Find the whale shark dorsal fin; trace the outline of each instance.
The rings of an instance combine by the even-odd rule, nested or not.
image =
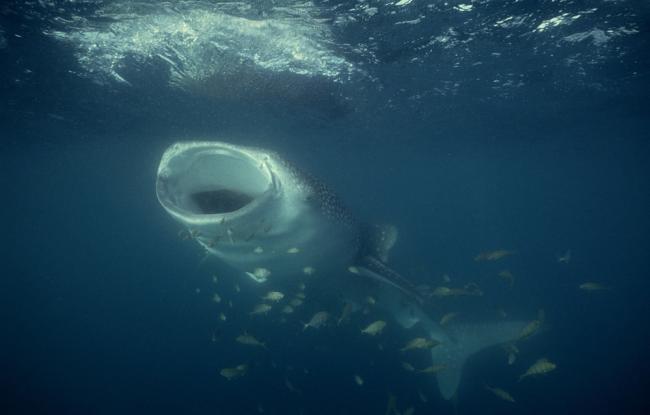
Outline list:
[[[362,230],[363,242],[363,255],[373,257],[387,264],[390,252],[397,240],[398,234],[397,226],[388,224],[371,225],[365,225]]]

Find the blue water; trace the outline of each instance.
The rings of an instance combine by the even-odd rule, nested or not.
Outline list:
[[[131,50],[114,65],[124,82],[105,74],[99,55],[79,53],[87,46],[52,36],[50,32],[87,33],[89,28],[72,16],[98,20],[101,33],[109,23],[165,10],[154,2],[141,9],[105,9],[111,2],[14,2],[0,7],[0,183],[4,223],[1,252],[0,303],[0,412],[10,414],[216,413],[227,414],[384,414],[391,394],[400,413],[413,406],[415,414],[588,413],[649,413],[646,387],[650,228],[650,146],[648,8],[644,2],[475,2],[471,11],[441,10],[423,4],[367,3],[378,8],[377,14],[342,26],[331,23],[354,3],[314,3],[331,34],[323,44],[329,59],[342,58],[356,69],[331,73],[288,60],[280,71],[261,66],[248,78],[237,62],[233,76],[217,71],[197,86],[178,88],[163,61],[149,61]],[[419,368],[430,365],[426,352],[405,357],[399,350],[410,337],[386,316],[387,330],[378,338],[363,337],[358,331],[375,318],[356,314],[348,324],[303,333],[301,323],[327,301],[308,291],[304,309],[282,324],[279,314],[257,319],[247,315],[260,293],[248,281],[213,259],[205,260],[198,244],[178,238],[179,227],[158,204],[153,184],[161,154],[172,142],[189,139],[214,139],[272,149],[329,184],[362,221],[395,224],[401,232],[390,265],[417,284],[442,285],[443,273],[458,285],[474,282],[484,291],[484,296],[441,300],[433,306],[438,313],[461,311],[465,320],[497,320],[500,307],[512,318],[530,320],[543,308],[547,316],[542,331],[519,345],[520,355],[510,367],[502,348],[487,349],[468,360],[456,400],[441,399],[433,376],[406,372],[399,364],[406,359]],[[529,365],[542,356],[554,361],[558,369],[544,376],[516,382]],[[530,15],[511,35],[487,30],[510,15]],[[248,348],[232,340],[246,329],[266,342],[270,350]],[[509,248],[517,253],[495,263],[472,260],[481,251]],[[546,18],[593,9],[573,22],[536,30]],[[227,11],[254,20],[273,19],[275,3],[252,3],[256,16]],[[221,368],[248,363],[246,376],[229,381],[218,374]],[[598,45],[598,31],[576,44],[562,38],[600,28],[610,39]],[[515,396],[515,404],[500,400],[485,389],[485,384],[501,387]],[[181,44],[170,58],[193,63],[215,65],[184,53]],[[449,32],[455,26],[455,41],[441,46],[428,40]],[[523,79],[521,86],[494,88],[494,78]],[[596,281],[612,289],[585,293],[577,285]],[[96,38],[96,48],[120,46],[123,38]],[[505,268],[516,276],[512,289],[495,275]],[[178,2],[183,14],[203,3]],[[218,305],[211,300],[215,289],[224,300]],[[396,24],[422,16],[424,23]],[[570,249],[568,264],[556,259]],[[361,387],[354,382],[355,373],[365,380]],[[489,62],[495,52],[505,59]]]

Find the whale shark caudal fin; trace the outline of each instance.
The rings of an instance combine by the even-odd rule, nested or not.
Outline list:
[[[443,398],[448,400],[455,396],[461,378],[463,367],[468,357],[486,348],[516,340],[526,324],[525,322],[498,322],[484,324],[460,325],[450,328],[449,340],[431,349],[433,365],[443,365],[444,369],[437,373],[438,387]]]

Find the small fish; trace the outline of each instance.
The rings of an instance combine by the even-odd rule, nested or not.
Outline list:
[[[285,385],[290,392],[296,393],[300,393],[300,391],[290,382],[288,378],[285,377]]]
[[[509,353],[508,356],[508,361],[507,359],[508,365],[513,365],[516,360],[517,355],[513,353]]]
[[[474,261],[496,261],[515,254],[515,251],[511,250],[499,249],[501,250],[488,251],[482,252],[474,257]]]
[[[523,328],[519,335],[518,340],[522,340],[531,336],[537,332],[541,327],[544,322],[545,318],[545,314],[543,309],[538,310],[538,315],[537,319],[530,322]]]
[[[261,347],[267,349],[266,345],[265,344],[261,342],[253,336],[245,332],[243,334],[238,336],[235,340],[239,343],[252,346]]]
[[[571,259],[571,251],[569,248],[564,255],[557,255],[557,262],[560,263],[569,263]]]
[[[401,365],[401,367],[405,370],[410,372],[414,372],[415,370],[415,369],[410,363],[406,362],[402,362]]]
[[[509,393],[502,389],[497,387],[491,387],[487,385],[485,385],[485,389],[491,392],[496,396],[503,400],[510,402],[515,403],[515,401],[513,397]]]
[[[403,412],[402,411],[402,415],[413,415],[415,410],[413,406],[409,407]]]
[[[428,398],[422,391],[418,389],[418,391],[417,389],[418,395],[422,403],[426,403],[428,402]]]
[[[235,282],[234,287],[235,292],[239,293],[241,291],[240,287],[238,283],[236,283]]]
[[[290,305],[295,308],[303,304],[303,300],[299,298],[295,298],[290,301]]]
[[[584,291],[593,291],[607,290],[612,289],[599,283],[593,282],[586,282],[579,285],[579,288]]]
[[[280,301],[284,298],[284,294],[278,291],[270,291],[263,297],[262,298],[263,300],[268,301],[276,302]]]
[[[443,276],[441,277],[444,283],[448,283],[451,282],[451,279],[449,275],[445,273],[445,274],[441,275]]]
[[[306,287],[305,283],[301,282],[298,284],[298,288],[300,291],[304,291],[306,288]]]
[[[315,269],[313,267],[309,266],[303,268],[303,273],[307,275],[313,275],[315,273]]]
[[[230,380],[243,376],[246,372],[247,370],[247,366],[246,364],[242,364],[235,367],[221,369],[220,374],[227,379]]]
[[[366,297],[366,302],[370,305],[374,305],[376,304],[376,300],[371,296],[367,296],[369,297]]]
[[[267,279],[271,274],[271,273],[268,269],[264,268],[255,268],[253,272],[246,272],[247,275],[253,279],[258,282],[265,282]]]
[[[350,266],[349,268],[348,266],[348,271],[351,273],[355,274],[359,274],[359,270],[358,268],[354,266]]]
[[[270,309],[271,311],[272,307],[272,306],[268,304],[262,303],[257,305],[256,305],[251,313],[249,313],[250,315],[267,314]]]
[[[220,303],[221,302],[221,298],[218,293],[214,293],[212,299],[212,301],[216,303]]]
[[[453,291],[449,287],[443,286],[439,286],[441,287],[437,287],[432,291],[431,295],[438,297],[442,297],[449,296],[453,295]]]
[[[406,344],[401,350],[402,352],[415,349],[429,349],[434,347],[440,344],[439,342],[431,339],[421,338],[423,337],[419,337],[413,339]]]
[[[518,353],[519,355],[519,350],[515,343],[508,343],[503,346],[503,348],[506,352],[508,355],[508,365],[513,365],[516,360]]]
[[[356,375],[355,373],[354,378],[355,381],[358,386],[362,386],[364,384],[364,380],[358,375]]]
[[[340,324],[348,319],[350,315],[353,311],[354,306],[351,302],[347,301],[344,304],[341,314],[337,322],[337,325],[341,325]]]
[[[212,280],[214,284],[217,284],[218,282],[218,277],[216,273],[212,275]]]
[[[253,250],[254,253],[259,254],[263,253],[264,251],[262,247],[258,246]]]
[[[227,317],[226,316],[222,311],[219,315],[219,319],[222,321],[226,321]]]
[[[501,270],[497,275],[507,283],[508,283],[509,287],[512,288],[514,284],[514,275],[508,270]]]
[[[385,322],[381,320],[377,320],[369,325],[361,331],[364,334],[371,335],[369,336],[374,336],[382,333],[382,332],[386,325],[386,322]]]
[[[329,317],[328,313],[324,311],[320,311],[320,312],[315,313],[307,324],[304,324],[304,326],[303,330],[305,330],[310,327],[315,329],[319,328],[324,325],[325,325]]]
[[[447,367],[444,365],[433,365],[418,371],[419,373],[434,374],[440,372],[440,371],[445,369]]]
[[[288,254],[295,254],[300,252],[301,251],[297,248],[295,247],[291,247],[293,248],[289,248],[287,251]]]
[[[452,312],[445,314],[440,320],[439,325],[444,326],[450,322],[452,320],[457,317],[458,313],[454,312]]]
[[[295,297],[300,299],[303,300],[307,297],[306,296],[304,292],[298,292]]]
[[[290,314],[294,312],[294,310],[292,306],[290,305],[285,305],[281,311],[284,314]]]
[[[451,288],[444,286],[440,286],[435,288],[431,293],[432,296],[439,297],[461,296],[465,295],[470,296],[474,295],[477,296],[482,296],[483,293],[476,284],[471,283],[462,288]]]
[[[526,372],[519,377],[519,381],[520,381],[527,377],[532,376],[536,376],[548,373],[556,369],[556,364],[552,362],[545,358],[541,358],[528,368]]]

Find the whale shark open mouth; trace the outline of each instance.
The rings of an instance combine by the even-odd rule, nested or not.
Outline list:
[[[159,169],[156,188],[158,198],[163,206],[171,213],[184,219],[195,217],[233,214],[249,207],[268,190],[272,183],[270,171],[252,155],[240,149],[234,149],[227,145],[213,142],[209,143],[176,144],[168,150]]]

